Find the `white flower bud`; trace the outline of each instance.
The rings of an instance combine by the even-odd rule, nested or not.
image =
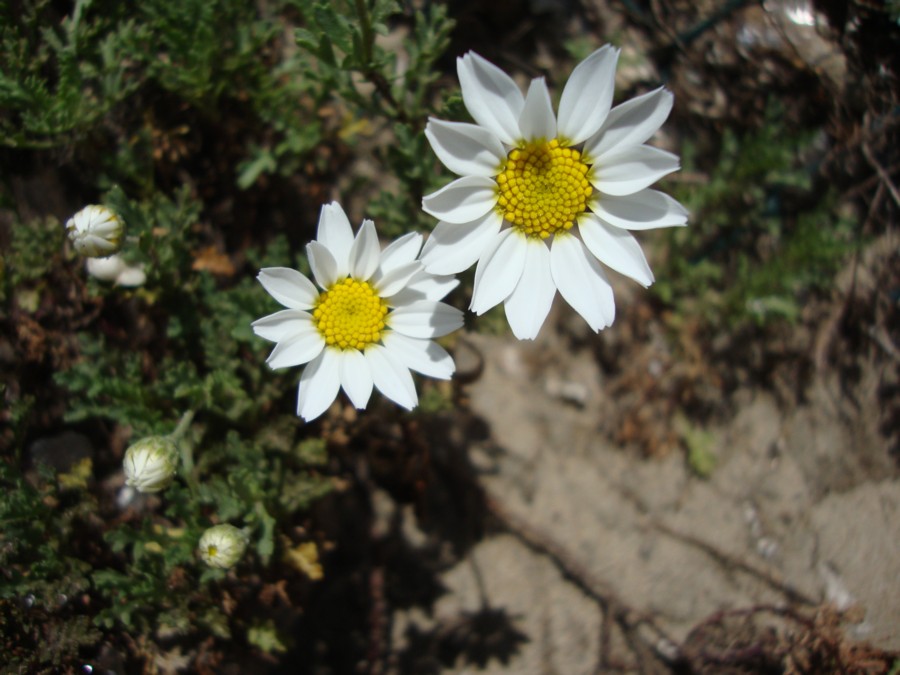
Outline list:
[[[142,265],[132,266],[126,266],[118,276],[115,281],[116,285],[126,287],[138,287],[143,285],[147,279]]]
[[[124,462],[124,470],[126,477],[126,485],[133,487],[143,493],[154,493],[165,489],[173,480],[178,465],[178,451],[174,442],[165,437],[155,436],[142,439],[130,446],[125,453]]]
[[[126,264],[120,255],[114,255],[107,257],[87,258],[86,265],[88,273],[93,277],[101,281],[110,282],[114,282],[118,277],[126,268]]]
[[[211,567],[226,569],[231,567],[239,561],[245,552],[248,542],[248,535],[243,531],[229,524],[220,524],[207,529],[200,538],[198,547],[200,555],[204,562]]]
[[[116,254],[108,257],[102,257],[88,258],[86,262],[87,271],[92,276],[100,281],[113,282],[118,286],[137,287],[144,284],[146,280],[146,275],[142,264],[131,266],[127,265],[120,255]]]
[[[118,251],[121,245],[124,225],[120,217],[103,205],[90,205],[85,207],[66,222],[66,230],[69,238],[72,242],[77,253],[86,257],[100,257],[107,256]]]

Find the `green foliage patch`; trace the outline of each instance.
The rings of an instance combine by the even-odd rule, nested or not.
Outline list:
[[[219,249],[222,233],[211,228],[208,194],[201,198],[189,164],[203,139],[223,144],[221,173],[240,191],[252,192],[272,176],[315,176],[336,170],[330,159],[363,140],[372,145],[372,160],[386,176],[401,177],[412,189],[385,191],[368,214],[391,236],[428,222],[419,209],[422,193],[435,187],[437,166],[421,131],[434,108],[435,63],[448,45],[451,23],[442,4],[415,9],[390,1],[344,3],[279,1],[262,7],[234,0],[149,0],[133,7],[108,0],[76,0],[67,15],[47,0],[26,0],[0,9],[0,161],[9,166],[24,152],[41,159],[61,152],[78,167],[83,189],[121,217],[126,229],[122,260],[145,271],[145,283],[129,289],[85,276],[82,262],[69,248],[59,219],[13,220],[9,247],[0,258],[0,319],[14,328],[30,315],[33,353],[19,368],[25,390],[3,388],[10,403],[5,436],[15,452],[0,462],[3,584],[0,588],[3,621],[18,625],[0,660],[33,669],[65,667],[104,632],[124,631],[153,639],[212,635],[224,640],[238,636],[267,654],[285,650],[278,627],[224,609],[229,573],[203,565],[195,548],[201,533],[213,523],[230,522],[248,533],[251,546],[240,564],[261,570],[284,563],[286,547],[296,545],[293,524],[334,488],[325,443],[295,417],[296,374],[276,374],[263,366],[270,345],[254,336],[249,325],[275,305],[252,275],[262,266],[305,265],[283,235],[243,248],[237,263]],[[98,518],[97,483],[122,460],[101,446],[97,457],[67,478],[44,468],[37,483],[25,473],[38,390],[42,399],[57,391],[65,398],[64,423],[90,428],[123,429],[131,440],[178,431],[179,477],[158,498],[117,493],[128,505],[115,525]],[[399,52],[380,43],[390,24],[409,26]],[[67,334],[69,352],[49,358],[50,328]],[[24,372],[51,362],[59,366],[42,387]],[[81,559],[78,538],[88,532],[94,543],[93,564]],[[60,608],[56,598],[77,596],[90,600]],[[3,184],[1,204],[14,204],[8,182]],[[41,634],[41,621],[54,626],[54,641]],[[300,216],[308,227],[316,218],[312,213]],[[440,396],[429,407],[446,406]]]
[[[662,300],[673,305],[677,316],[699,318],[704,324],[734,329],[748,322],[759,325],[781,320],[796,321],[809,293],[828,287],[836,270],[858,243],[853,240],[852,220],[836,209],[837,193],[814,183],[817,135],[793,130],[786,125],[778,105],[771,103],[763,128],[741,135],[726,129],[713,164],[700,168],[695,157],[696,148],[687,143],[683,155],[684,173],[707,177],[700,182],[677,185],[674,194],[690,211],[689,227],[670,230],[664,247],[667,253],[652,290]]]

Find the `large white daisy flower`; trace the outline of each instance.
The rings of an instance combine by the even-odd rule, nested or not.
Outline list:
[[[373,222],[365,219],[356,236],[341,206],[335,202],[322,208],[316,240],[306,246],[310,267],[321,292],[308,278],[296,270],[279,267],[262,269],[257,277],[268,293],[286,308],[251,324],[256,335],[277,343],[266,363],[274,369],[306,364],[299,383],[297,414],[309,422],[326,411],[342,387],[355,408],[366,408],[373,386],[402,407],[412,409],[418,401],[410,369],[437,379],[449,379],[455,369],[452,357],[431,339],[443,336],[463,326],[462,312],[440,301],[459,282],[451,276],[436,276],[425,272],[417,258],[422,245],[422,235],[415,233],[406,234],[381,251]]]
[[[685,225],[688,213],[675,199],[647,187],[680,166],[678,156],[644,144],[664,122],[672,107],[672,94],[662,87],[611,109],[618,51],[607,45],[594,52],[576,67],[563,90],[556,117],[544,78],[533,79],[525,97],[510,76],[472,51],[456,61],[463,100],[476,125],[430,119],[425,133],[438,158],[460,178],[423,199],[423,210],[440,220],[425,245],[421,258],[429,273],[455,274],[477,263],[471,309],[479,315],[502,301],[512,332],[520,339],[534,339],[545,320],[557,290],[596,332],[613,323],[615,312],[613,293],[600,262],[648,287],[654,278],[637,240],[627,231]]]

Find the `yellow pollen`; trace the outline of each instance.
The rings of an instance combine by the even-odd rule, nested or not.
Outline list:
[[[363,349],[367,346],[380,340],[385,328],[385,319],[389,308],[368,283],[349,278],[336,282],[328,291],[321,294],[313,311],[313,317],[316,326],[328,345],[342,349]]]
[[[207,549],[207,553],[208,557],[213,558],[215,558],[217,554],[218,550],[218,548],[214,545],[209,545]]]
[[[559,141],[555,139],[549,142],[539,141],[526,144],[511,151],[501,172],[497,177],[499,191],[497,208],[504,218],[528,236],[545,239],[558,232],[568,230],[573,226],[576,217],[585,211],[593,190],[589,178],[590,167],[582,161],[580,152],[571,148],[560,146]]]

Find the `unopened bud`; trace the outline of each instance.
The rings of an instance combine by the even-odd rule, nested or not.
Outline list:
[[[198,546],[200,555],[204,562],[211,567],[226,569],[235,565],[242,557],[247,547],[248,537],[245,532],[229,524],[220,524],[207,529],[201,537]]]
[[[108,256],[118,251],[121,245],[124,225],[120,217],[103,205],[89,205],[79,211],[66,222],[66,230],[69,238],[72,242],[77,253],[86,257],[103,257]]]
[[[146,280],[146,276],[142,264],[129,266],[120,255],[114,255],[107,257],[88,258],[86,262],[87,271],[93,277],[101,281],[114,283],[119,286],[136,287],[143,285]]]
[[[126,477],[126,485],[133,487],[143,493],[154,493],[165,489],[172,481],[176,473],[178,462],[178,451],[175,443],[168,438],[160,436],[152,436],[140,440],[129,447],[125,453],[124,462],[124,470]]]

